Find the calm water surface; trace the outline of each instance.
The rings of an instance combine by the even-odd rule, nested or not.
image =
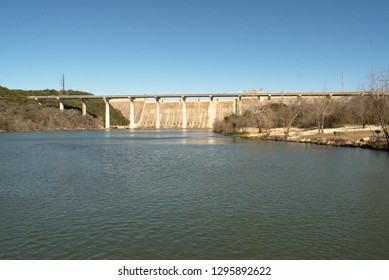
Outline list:
[[[389,259],[389,157],[387,153],[360,149],[327,147],[301,144],[244,140],[216,135],[204,130],[117,131],[97,131],[8,133],[0,133],[0,259]]]

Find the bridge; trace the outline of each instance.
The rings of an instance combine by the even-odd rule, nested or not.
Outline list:
[[[244,105],[247,107],[248,101],[265,102],[287,102],[292,99],[296,98],[341,97],[354,96],[368,94],[368,92],[356,91],[335,91],[331,92],[260,92],[252,93],[248,92],[238,93],[207,93],[195,94],[191,93],[167,94],[142,94],[120,95],[106,95],[102,96],[94,95],[69,95],[47,96],[34,96],[28,97],[39,102],[43,100],[58,100],[60,110],[64,110],[63,100],[76,99],[81,100],[82,104],[82,115],[87,115],[86,100],[99,99],[105,101],[105,128],[110,128],[110,105],[120,110],[129,120],[130,128],[143,127],[153,127],[157,128],[166,127],[179,127],[183,128],[194,127],[205,127],[212,128],[214,121],[222,118],[226,115],[233,113],[242,114]],[[166,103],[167,99],[174,100]],[[151,103],[149,99],[153,100]]]

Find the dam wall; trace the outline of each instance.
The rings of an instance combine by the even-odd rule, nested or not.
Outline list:
[[[129,128],[212,128],[215,120],[221,120],[225,117],[234,113],[239,115],[248,110],[271,103],[280,103],[287,104],[301,100],[305,100],[309,103],[314,103],[314,99],[333,98],[342,99],[346,97],[362,95],[371,95],[371,92],[293,92],[227,93],[205,94],[176,94],[154,95],[139,94],[135,95],[117,95],[105,96],[83,95],[37,96],[31,96],[28,98],[37,100],[39,103],[43,100],[49,99],[58,101],[60,110],[64,110],[63,100],[74,99],[82,100],[82,115],[86,116],[86,100],[95,99],[102,99],[105,104],[105,128],[110,128],[110,105],[121,111],[124,116],[128,118],[130,124]]]
[[[275,97],[271,98],[267,97],[244,97],[233,99],[215,98],[211,99],[179,100],[164,99],[156,100],[143,98],[133,100],[135,128],[153,128],[157,127],[162,128],[212,128],[214,121],[221,120],[225,117],[234,113],[241,114],[252,107],[271,102],[286,103],[292,102],[297,97],[283,97],[285,98]],[[131,103],[130,99],[111,99],[109,102],[113,107],[121,111],[126,118],[130,119]],[[186,119],[183,117],[185,112]]]
[[[159,118],[159,128],[211,128],[215,120],[219,120],[235,112],[236,104],[235,100],[220,100],[214,99],[214,101],[198,99],[196,100],[188,100],[184,101],[180,100],[161,100],[158,102],[155,100],[134,100],[134,119],[136,128],[153,128],[157,127],[157,114]],[[111,99],[110,104],[115,108],[121,111],[126,118],[130,119],[130,100],[120,99]],[[183,125],[184,118],[183,115],[184,110],[186,113],[186,126]]]
[[[125,117],[130,120],[130,114],[131,102],[129,98],[127,99],[113,99],[109,100],[110,105],[119,110],[120,110],[124,117]],[[137,123],[141,118],[143,110],[144,112],[144,107],[147,101],[147,99],[141,98],[133,100],[134,108],[134,117]]]
[[[145,98],[138,98],[133,100],[134,120],[133,128],[212,128],[215,121],[221,120],[225,117],[234,113],[241,114],[257,106],[265,105],[269,103],[278,103],[289,104],[296,101],[298,97],[294,96],[269,96],[263,96],[230,98],[192,99],[189,100],[185,99],[176,100],[160,98],[161,99]],[[121,111],[126,118],[131,119],[131,100],[122,98],[118,99],[113,98],[109,100],[110,105]],[[311,103],[314,98],[323,98],[319,96],[310,98],[306,100]]]

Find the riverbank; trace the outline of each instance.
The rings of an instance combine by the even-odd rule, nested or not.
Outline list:
[[[245,133],[237,134],[241,137],[250,139],[295,142],[311,144],[324,145],[348,147],[355,147],[382,150],[387,150],[381,129],[377,126],[367,126],[364,128],[361,126],[346,126],[341,128],[324,129],[324,133],[320,134],[318,133],[317,129],[311,129],[291,128],[287,139],[285,140],[286,129],[282,128],[271,129],[266,133],[258,133],[258,128],[248,128]]]

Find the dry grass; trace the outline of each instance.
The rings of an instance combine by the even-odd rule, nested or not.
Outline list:
[[[334,135],[334,133],[313,134],[312,134],[304,136],[304,138],[309,139],[321,138],[330,139],[336,139],[353,140],[357,140],[370,137],[375,137],[374,132],[365,130],[363,131],[355,131],[347,132],[346,134],[338,135]]]
[[[290,128],[290,139],[298,140],[299,139],[318,139],[333,140],[338,141],[343,140],[348,141],[365,139],[369,138],[371,139],[376,138],[375,130],[379,130],[379,128],[375,126],[371,126],[364,128],[357,126],[348,126],[339,128],[331,129],[325,129],[323,134],[317,133],[317,129],[307,130],[296,128]],[[270,136],[276,137],[280,137],[284,136],[285,128],[278,128],[276,129],[271,129]],[[263,137],[263,134],[258,134],[258,130],[254,128],[249,128],[247,137],[259,138]],[[379,137],[383,137],[382,132]]]

